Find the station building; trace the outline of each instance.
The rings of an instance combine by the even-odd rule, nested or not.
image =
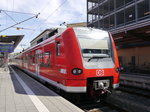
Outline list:
[[[86,27],[87,25],[87,23],[85,22],[81,22],[79,23],[75,23],[67,24],[67,27]]]
[[[56,33],[61,32],[65,31],[64,30],[64,28],[62,27],[58,28],[54,28],[46,29],[31,41],[30,44],[31,47],[36,45],[41,42],[45,40]],[[82,22],[78,23],[65,24],[67,25],[64,24],[65,29],[66,28],[71,27],[86,27],[87,25],[87,23],[85,22]]]
[[[139,72],[150,73],[150,21],[150,0],[87,0],[87,26],[106,30],[111,32],[115,41],[117,47],[120,63],[124,68],[127,72]]]
[[[25,36],[23,35],[0,35],[0,68],[5,68],[6,67],[7,68],[8,61],[8,57],[10,53],[14,52],[14,50],[23,38]]]

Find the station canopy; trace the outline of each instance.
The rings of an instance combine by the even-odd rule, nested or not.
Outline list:
[[[14,52],[14,50],[23,38],[25,36],[23,35],[0,35],[0,50],[1,54],[3,52],[8,52],[9,53]]]

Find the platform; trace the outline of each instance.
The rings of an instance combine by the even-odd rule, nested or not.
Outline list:
[[[9,68],[8,72],[1,68],[0,71],[0,112],[83,112],[83,110],[82,110],[65,99],[52,91],[41,84],[24,73],[19,70],[9,67]]]

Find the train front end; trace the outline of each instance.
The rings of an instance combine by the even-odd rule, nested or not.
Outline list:
[[[87,93],[88,93],[92,96],[98,96],[98,97],[105,94],[110,93],[111,90],[115,88],[119,87],[119,67],[118,58],[115,45],[110,33],[107,32],[102,30],[94,29],[90,28],[86,29],[82,29],[78,28],[80,29],[74,29],[79,45],[81,50],[83,67],[84,69],[84,79],[86,79],[86,81]]]
[[[83,88],[85,88],[80,90],[85,90],[86,88],[86,91],[82,91],[80,92],[85,92],[94,97],[99,97],[105,94],[110,93],[110,90],[119,87],[119,65],[118,58],[115,45],[110,33],[107,32],[102,30],[90,28],[73,28],[74,35],[73,33],[67,34],[69,35],[67,39],[68,43],[67,44],[69,47],[68,53],[69,66],[69,71],[71,71],[71,75],[68,76],[68,78],[74,80],[71,84],[71,80],[70,81],[70,85],[74,85],[74,82],[78,87]],[[70,32],[72,32],[71,30],[70,28]]]

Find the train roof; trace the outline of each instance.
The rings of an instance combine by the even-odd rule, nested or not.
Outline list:
[[[91,31],[95,30],[93,31],[102,31],[107,32],[107,31],[100,29],[89,27],[73,27],[74,30],[80,30]]]
[[[36,47],[48,42],[49,41],[52,39],[53,39],[58,36],[62,34],[67,28],[54,28],[52,29],[47,29],[45,30],[34,39],[31,41],[33,41],[44,33],[44,32],[49,31],[50,31],[49,36],[50,37],[46,39],[39,43],[34,46],[32,46],[24,50],[24,52],[25,52]],[[96,31],[104,31],[104,30],[92,28],[90,27],[72,27],[75,31],[80,30],[90,31],[88,30],[93,31],[93,30]]]
[[[64,32],[67,28],[61,28],[63,27],[59,28],[55,28],[47,29],[45,30],[36,37],[31,41],[29,42],[32,43],[35,41],[37,41],[39,43],[42,41],[53,36],[54,35],[58,33],[60,34]],[[97,29],[89,27],[71,27],[75,30],[100,30],[102,29]],[[39,42],[38,41],[41,39],[41,41]],[[45,36],[46,34],[47,36],[48,37]],[[102,31],[104,31],[103,29]]]

